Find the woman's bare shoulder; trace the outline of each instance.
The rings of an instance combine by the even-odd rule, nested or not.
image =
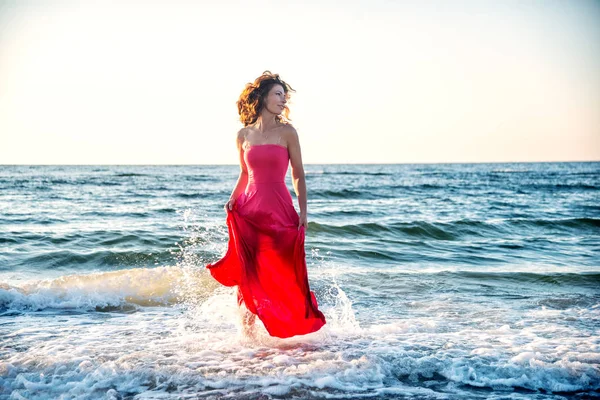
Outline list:
[[[248,127],[242,127],[237,133],[237,137],[240,138],[244,138],[250,130],[250,128]]]
[[[282,135],[288,142],[291,141],[297,141],[298,139],[298,134],[295,128],[291,123],[287,123],[286,125],[282,127]]]
[[[281,132],[285,135],[297,135],[297,132],[294,126],[290,123],[285,123],[281,128]]]
[[[246,138],[248,133],[248,128],[246,127],[242,127],[238,132],[236,138],[236,143],[240,146],[243,144]]]

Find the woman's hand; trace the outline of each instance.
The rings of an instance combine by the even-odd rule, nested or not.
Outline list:
[[[301,226],[304,226],[306,230],[308,227],[307,216],[305,213],[301,213],[299,216],[299,223],[298,228],[299,230]]]
[[[227,201],[227,202],[224,207],[226,211],[228,210],[232,210],[235,203],[235,200],[231,198]]]

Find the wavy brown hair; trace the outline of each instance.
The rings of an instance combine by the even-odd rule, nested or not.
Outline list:
[[[289,93],[296,91],[280,78],[279,74],[274,74],[267,70],[252,83],[247,83],[237,102],[238,112],[240,116],[240,120],[245,127],[256,122],[264,106],[265,100],[269,92],[274,85],[278,84],[282,86],[284,90],[286,98],[289,98]],[[286,105],[283,111],[283,117],[277,114],[276,119],[279,122],[284,122],[284,120],[290,120],[289,115],[289,109]]]

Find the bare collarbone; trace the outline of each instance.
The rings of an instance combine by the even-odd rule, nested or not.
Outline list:
[[[286,132],[294,128],[290,123],[283,123],[275,128],[272,128],[266,131],[271,135],[269,138],[260,138],[260,136],[265,133],[259,131],[255,126],[249,126],[243,128],[242,148],[247,149],[253,146],[268,145],[278,145],[287,148]],[[278,132],[277,134],[273,135],[273,132]]]

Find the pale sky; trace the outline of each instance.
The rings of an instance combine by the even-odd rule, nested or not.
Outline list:
[[[290,117],[299,134],[304,163],[404,163],[546,161],[600,161],[600,2],[579,0],[402,1],[398,0],[302,1],[225,0],[205,1],[46,1],[0,0],[0,164],[237,164],[235,137],[240,127],[235,103],[246,82],[251,82],[266,69],[280,74],[294,89]]]

